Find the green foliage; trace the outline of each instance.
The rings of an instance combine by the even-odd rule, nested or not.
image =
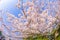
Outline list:
[[[0,35],[2,35],[2,32],[0,30]]]
[[[55,31],[54,29],[50,35],[47,35],[47,37],[45,36],[41,36],[41,34],[36,34],[24,39],[25,40],[54,40],[52,39],[56,40],[60,40],[60,24],[59,26]],[[56,38],[55,36],[56,32],[58,32],[58,36]]]
[[[56,39],[56,40],[60,40],[60,34]]]
[[[59,29],[57,30],[59,33],[58,38],[57,36],[56,40],[60,40],[60,26],[59,24]]]
[[[38,35],[31,36],[23,40],[47,40],[49,39],[45,37],[40,35],[41,34],[36,34]]]
[[[49,40],[48,38],[43,36],[37,35],[34,39],[33,36],[23,39],[25,40]],[[60,35],[55,39],[56,40],[60,40]],[[49,39],[51,40],[53,39]],[[50,35],[50,37],[51,37],[51,36]]]

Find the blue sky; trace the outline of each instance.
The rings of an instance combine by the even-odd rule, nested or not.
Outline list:
[[[1,6],[0,5],[0,10],[3,10],[5,13],[7,11],[13,14],[18,17],[18,14],[21,13],[21,10],[16,7],[16,3],[19,1],[13,0],[1,0],[0,4]],[[23,2],[26,2],[26,0],[23,0]]]
[[[15,0],[1,0],[0,4],[1,6],[0,5],[0,10],[8,11],[9,12],[13,14],[18,17],[17,15],[22,12],[21,11],[21,10],[16,7],[16,5],[17,1]],[[42,10],[45,10],[47,7],[47,2],[51,1],[52,2],[57,1],[55,0],[40,0],[40,2],[44,1],[45,5],[44,3],[44,7],[42,7]],[[26,2],[28,0],[23,0],[23,2]],[[30,1],[31,1],[32,0],[30,0]]]
[[[2,0],[0,4],[1,6],[0,5],[0,10],[3,10],[5,13],[7,11],[15,15],[16,17],[18,13],[19,15],[20,9],[19,10],[16,6],[17,1],[15,0]]]

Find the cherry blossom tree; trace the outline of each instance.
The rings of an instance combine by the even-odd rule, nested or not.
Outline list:
[[[60,3],[59,3],[60,1],[59,0],[56,1],[56,0],[52,2],[51,2],[47,0],[45,5],[45,1],[44,0],[41,1],[41,2],[39,0],[27,0],[27,2],[23,2],[23,0],[18,0],[18,3],[16,4],[16,6],[18,9],[21,9],[22,14],[21,13],[18,14],[19,18],[8,12],[6,12],[6,16],[7,16],[7,22],[9,22],[12,27],[15,28],[16,30],[11,31],[13,36],[14,35],[14,37],[20,37],[22,35],[22,37],[26,38],[25,37],[27,37],[35,34],[42,34],[42,35],[46,35],[50,33],[51,34],[52,31],[57,28],[57,26],[60,23],[60,16],[59,15],[60,15],[60,12],[59,11],[60,11]],[[21,35],[17,36],[13,33],[17,31],[21,33]],[[44,6],[48,6],[45,9]],[[42,1],[44,1],[42,2]],[[22,5],[21,5],[22,4]],[[52,6],[51,6],[52,5]],[[5,25],[4,25],[5,26]],[[8,27],[9,28],[9,27]]]
[[[42,11],[42,10],[39,5],[40,5],[39,0],[33,0],[31,2],[27,0],[27,2],[26,3],[23,3],[23,0],[18,0],[18,2],[16,6],[19,8],[21,8],[22,7],[22,13],[23,13],[23,16],[21,16],[21,14],[18,14],[18,16],[20,16],[20,18],[18,18],[13,15],[12,15],[10,13],[7,13],[7,15],[8,17],[7,20],[8,20],[8,22],[11,22],[12,25],[14,28],[17,28],[19,31],[22,32],[22,34],[25,34],[28,35],[28,34],[40,34],[40,33],[42,34],[43,33],[43,34],[47,32],[49,33],[49,32],[52,32],[52,30],[56,28],[56,26],[60,22],[59,18],[60,19],[58,15],[60,14],[59,11],[60,9],[58,9],[59,8],[59,5],[58,5],[59,4],[58,1],[57,2],[56,1],[52,3],[52,2],[46,2],[48,6],[45,10]],[[45,5],[44,2],[41,2],[41,6],[43,7]],[[48,14],[50,10],[51,12],[50,15]],[[50,5],[53,5],[51,9]],[[22,2],[22,5],[19,3]],[[54,11],[55,13],[52,12],[52,11]],[[55,7],[57,5],[57,7]],[[26,7],[28,7],[27,9]],[[55,14],[55,15],[52,14]],[[51,10],[53,10],[51,11]],[[55,16],[53,17],[53,16]],[[56,24],[56,23],[58,23]],[[37,3],[37,4],[36,3]],[[39,4],[38,3],[39,3]]]

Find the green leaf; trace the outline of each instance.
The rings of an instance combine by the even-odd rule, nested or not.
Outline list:
[[[2,32],[0,30],[0,35],[2,35]]]

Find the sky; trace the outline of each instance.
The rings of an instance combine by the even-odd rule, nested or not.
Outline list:
[[[18,14],[21,13],[21,10],[16,7],[16,3],[19,1],[13,0],[1,0],[0,4],[1,6],[0,5],[0,10],[2,10],[7,11],[13,14],[18,17]],[[45,10],[47,6],[47,4],[46,3],[51,1],[52,2],[57,0],[47,0],[49,1],[45,0],[46,1],[42,0],[39,0],[41,1],[39,2],[44,1],[45,3],[44,8],[43,6],[42,10]],[[23,2],[26,2],[28,0],[23,0]],[[32,0],[30,0],[30,1],[31,1]],[[52,6],[52,5],[51,4],[51,6]]]
[[[4,12],[7,11],[15,15],[16,17],[19,12],[19,10],[20,9],[16,8],[16,5],[17,1],[15,0],[1,0],[0,6],[1,4],[0,9],[0,10],[4,10]]]
[[[18,14],[21,13],[21,10],[16,7],[16,5],[18,1],[14,0],[1,0],[0,4],[1,6],[0,5],[0,10],[3,10],[5,13],[7,11],[13,14],[17,17],[18,17]],[[23,2],[26,2],[26,0],[23,0]]]

